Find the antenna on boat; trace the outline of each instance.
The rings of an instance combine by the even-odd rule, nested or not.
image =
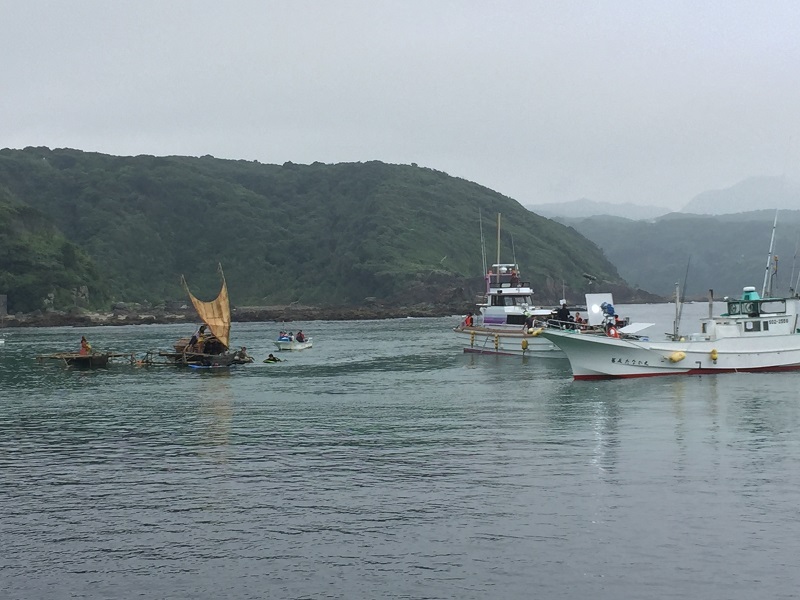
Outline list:
[[[676,287],[675,292],[676,312],[673,333],[673,339],[679,339],[679,329],[682,312],[682,308],[685,300],[686,289],[690,264],[691,258],[691,254],[687,260],[687,264],[682,291],[679,286],[679,282],[674,283]]]
[[[798,245],[800,245],[800,233],[798,233],[796,239],[796,244],[793,259],[791,274],[789,280],[789,286],[790,296],[794,296],[796,287],[794,284],[795,276],[794,277],[795,271],[796,262],[798,251]]]
[[[682,289],[680,295],[680,309],[677,318],[679,323],[681,318],[683,305],[685,302],[686,291],[688,278],[689,268],[690,268],[691,254],[687,260],[687,265]]]
[[[778,269],[778,257],[776,254],[773,258],[772,270],[770,275],[769,284],[767,290],[767,296],[772,298],[774,286],[773,288],[775,279],[777,279]]]
[[[799,286],[800,288],[800,270],[798,273],[798,276],[795,282],[794,290],[795,290],[794,296],[796,297],[798,295],[797,290]]]
[[[486,252],[486,248],[484,234],[482,226],[482,214],[479,208],[479,220],[480,234],[482,257],[482,273],[484,276],[488,272]]]
[[[679,282],[675,282],[675,318],[673,330],[673,340],[678,340],[679,338],[680,304],[681,306],[680,297],[680,293]]]
[[[515,267],[517,266],[517,261],[513,236],[513,232],[511,235],[512,254],[513,260]]]
[[[500,263],[500,233],[501,217],[501,213],[497,213],[497,259],[496,264],[499,265]],[[500,279],[499,267],[498,265],[496,277],[496,281],[499,286]]]
[[[771,239],[767,261],[766,265],[764,281],[762,286],[762,290],[761,297],[764,298],[767,290],[767,284],[770,277],[770,271],[772,260],[774,243],[775,233],[777,222],[778,211],[776,208],[776,211],[772,230]]]

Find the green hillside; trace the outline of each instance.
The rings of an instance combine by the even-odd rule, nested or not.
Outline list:
[[[8,191],[0,187],[0,293],[10,293],[10,308],[20,307],[31,308],[89,306],[88,291],[92,290],[97,302],[102,303],[108,300],[109,294],[92,261],[85,252],[64,237],[42,213],[32,207],[15,203],[10,197]]]
[[[510,261],[515,254],[525,277],[534,283],[540,303],[552,302],[562,295],[562,285],[578,299],[586,289],[585,272],[624,292],[625,284],[597,247],[572,229],[530,213],[517,202],[481,186],[428,168],[375,162],[339,164],[275,165],[201,157],[118,157],[67,149],[27,148],[23,150],[0,150],[0,206],[23,206],[44,216],[60,236],[75,246],[80,268],[71,267],[69,280],[51,279],[51,285],[65,292],[79,283],[88,286],[91,305],[111,301],[160,301],[185,298],[178,279],[184,273],[196,293],[207,298],[218,291],[217,263],[222,262],[235,305],[302,304],[329,305],[361,304],[366,296],[387,303],[472,301],[483,283],[479,217],[481,213],[491,263],[496,255],[494,221],[497,213],[502,213],[501,260]],[[0,264],[2,287],[13,310],[37,309],[48,290],[40,286],[38,299],[20,295],[15,280],[23,274],[12,262]],[[52,277],[52,271],[42,270],[41,277]],[[36,263],[23,268],[38,272]]]

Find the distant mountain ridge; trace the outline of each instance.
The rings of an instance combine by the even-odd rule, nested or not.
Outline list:
[[[586,198],[562,203],[550,203],[535,205],[526,205],[527,209],[535,213],[548,218],[560,217],[577,218],[605,215],[621,217],[636,220],[643,220],[652,219],[670,212],[667,208],[655,206],[645,206],[628,203],[618,204],[594,201]]]
[[[682,213],[717,215],[747,212],[763,209],[781,209],[794,210],[800,208],[800,183],[788,179],[784,177],[770,176],[750,177],[728,188],[716,190],[710,190],[697,195],[681,209]]]
[[[748,178],[726,188],[705,191],[695,196],[684,207],[670,209],[658,206],[644,206],[631,203],[618,204],[606,202],[599,202],[584,198],[562,203],[549,203],[534,205],[526,205],[527,210],[548,218],[583,218],[599,216],[619,217],[634,220],[652,220],[674,212],[685,214],[710,215],[719,215],[743,213],[766,209],[794,210],[800,208],[800,182],[779,176],[758,176]]]
[[[617,267],[622,277],[631,284],[668,297],[674,291],[675,281],[682,283],[689,265],[686,294],[692,298],[702,298],[713,288],[716,296],[740,294],[743,286],[754,285],[761,292],[766,269],[766,262],[775,214],[774,208],[744,213],[717,215],[700,215],[681,213],[670,213],[651,222],[629,220],[605,216],[576,219],[559,218],[559,221],[574,228],[598,245]],[[776,230],[774,254],[778,257],[778,273],[773,288],[780,294],[790,293],[795,286],[800,268],[798,245],[800,238],[800,210],[779,210]]]

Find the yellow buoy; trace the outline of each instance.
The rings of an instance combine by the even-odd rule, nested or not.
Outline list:
[[[718,358],[718,353],[717,349],[712,349],[712,350],[710,353],[710,357],[712,360],[712,361],[716,362]]]
[[[523,339],[521,343],[521,346],[523,350],[524,351],[528,349],[528,341],[527,339]]]
[[[534,337],[535,337],[539,336],[543,329],[544,328],[538,328],[536,329],[531,329],[530,331],[530,335]]]
[[[668,357],[670,361],[676,363],[682,360],[686,357],[686,353],[682,351],[676,351],[669,355],[669,357]]]

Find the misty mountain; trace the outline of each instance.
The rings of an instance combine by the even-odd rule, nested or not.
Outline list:
[[[667,208],[652,206],[642,206],[630,203],[617,204],[605,202],[600,202],[583,198],[577,200],[561,203],[550,203],[535,205],[529,205],[525,207],[537,214],[550,218],[559,217],[577,218],[604,215],[621,217],[636,220],[643,220],[652,219],[670,212]]]
[[[631,284],[664,296],[674,293],[675,283],[686,281],[687,297],[702,298],[713,288],[717,297],[738,295],[745,285],[754,285],[760,292],[763,284],[775,211],[767,210],[719,216],[672,213],[650,222],[603,216],[576,219],[556,219],[574,228],[599,246],[611,262],[616,265],[621,276]],[[774,253],[778,258],[778,271],[772,286],[776,293],[785,294],[796,285],[800,265],[797,261],[797,249],[800,232],[800,211],[781,210],[778,214]]]
[[[724,189],[707,191],[697,195],[680,211],[684,213],[718,215],[753,211],[763,209],[785,209],[792,210],[800,208],[800,183],[781,177],[762,176],[748,178],[730,187]]]

